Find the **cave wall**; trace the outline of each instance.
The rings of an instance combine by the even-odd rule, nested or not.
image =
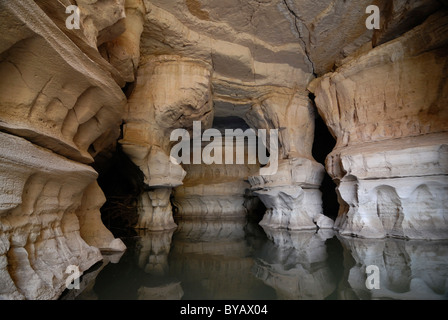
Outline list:
[[[446,220],[447,168],[448,90],[446,78],[447,64],[447,41],[446,36],[447,10],[434,13],[421,24],[397,38],[347,59],[336,71],[322,76],[311,83],[310,88],[316,96],[316,104],[321,115],[337,140],[336,146],[327,158],[326,165],[328,172],[338,184],[339,201],[341,205],[336,225],[341,234],[380,238],[386,236],[435,239],[447,237],[448,226]]]
[[[0,163],[0,204],[0,235],[1,239],[0,298],[9,299],[57,299],[66,288],[67,266],[76,266],[81,274],[102,259],[101,251],[122,251],[126,248],[120,239],[115,239],[102,223],[99,209],[106,199],[96,181],[98,174],[89,164],[93,162],[96,155],[117,139],[126,98],[111,73],[112,67],[102,59],[94,43],[87,41],[86,35],[71,33],[65,28],[60,28],[60,15],[64,15],[65,8],[62,4],[45,1],[2,1],[0,5],[2,14],[1,23],[1,56],[0,69],[3,76],[0,82]],[[107,27],[92,22],[90,32],[98,31]],[[110,17],[109,23],[115,23],[120,17]]]
[[[0,297],[10,299],[56,299],[64,289],[67,265],[78,265],[81,273],[102,259],[101,251],[122,251],[126,247],[103,226],[99,210],[106,200],[96,181],[99,174],[91,167],[107,160],[118,146],[140,170],[145,188],[139,197],[137,229],[165,230],[175,228],[172,204],[177,204],[181,214],[220,217],[231,212],[244,214],[242,193],[258,196],[267,209],[261,223],[266,228],[300,230],[322,228],[335,229],[342,234],[371,238],[395,237],[433,239],[448,238],[447,207],[447,119],[447,10],[442,1],[374,1],[381,11],[380,29],[367,29],[365,8],[373,1],[333,1],[285,0],[279,1],[127,0],[0,1],[0,131],[0,280]],[[278,148],[269,151],[279,157],[276,174],[262,174],[259,168],[196,167],[174,163],[170,157],[170,133],[175,129],[192,130],[194,121],[200,121],[203,130],[213,127],[214,117],[240,117],[253,129],[279,130]],[[325,167],[313,158],[314,121],[318,112],[336,140],[336,146],[326,159]],[[339,212],[335,222],[323,214],[320,186],[326,170],[337,185]],[[80,10],[80,29],[67,29],[65,7],[76,4]]]

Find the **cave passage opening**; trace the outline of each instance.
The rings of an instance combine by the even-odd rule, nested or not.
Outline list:
[[[115,144],[106,161],[96,161],[94,167],[99,174],[98,182],[106,197],[106,201],[101,210],[102,220],[106,227],[117,237],[135,234],[134,228],[138,220],[138,197],[149,188],[144,183],[144,176],[140,169],[133,163],[123,151],[119,143]],[[324,121],[316,109],[314,140],[312,150],[312,154],[315,160],[325,166],[325,159],[335,146],[336,142],[334,138],[330,133]],[[244,201],[243,205],[248,219],[259,222],[263,217],[266,207],[258,197],[252,194],[246,176],[238,169],[240,177],[231,177],[248,183],[246,189],[241,190]],[[336,185],[326,171],[321,185],[323,214],[335,221],[338,212],[339,206],[335,189]],[[241,115],[223,114],[217,113],[214,118],[212,128],[217,129],[224,135],[226,129],[239,129],[243,132],[251,128]],[[219,175],[226,175],[226,170],[222,173],[218,173],[220,169],[216,167],[211,169],[212,173],[208,180],[205,173],[201,178],[209,184],[213,184],[213,178],[217,184],[227,179]],[[173,218],[180,219],[178,213],[179,209],[174,198],[174,192],[172,192],[171,199]],[[257,163],[255,167],[245,169],[245,175],[256,175],[261,164]],[[249,140],[246,136],[244,140],[244,149],[247,154]],[[189,182],[189,168],[183,168],[187,171],[186,182],[187,186]],[[309,99],[313,102],[313,98],[311,94]],[[232,152],[236,152],[236,144]],[[258,138],[254,143],[258,144]],[[269,151],[266,156],[269,156]]]

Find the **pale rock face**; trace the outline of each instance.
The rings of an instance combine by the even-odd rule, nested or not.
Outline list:
[[[169,229],[174,227],[170,198],[171,188],[181,185],[186,173],[181,166],[170,160],[170,146],[174,144],[170,139],[171,132],[176,128],[185,128],[191,130],[193,126],[193,121],[200,121],[204,128],[210,127],[213,119],[211,85],[210,81],[211,71],[208,65],[200,61],[173,56],[161,56],[150,59],[140,66],[135,89],[129,100],[128,111],[124,128],[124,137],[120,142],[124,151],[137,166],[141,169],[145,176],[145,182],[149,187],[164,188],[160,191],[151,191],[141,196],[141,215],[138,228],[149,228],[153,230]]]
[[[125,12],[126,16],[124,20],[125,24],[125,30],[119,37],[105,43],[103,47],[100,49],[105,51],[103,55],[120,73],[126,82],[131,82],[135,81],[135,76],[140,60],[140,38],[143,28],[145,9],[142,0],[125,0]]]
[[[183,218],[223,219],[239,217],[243,217],[247,214],[246,199],[245,195],[250,188],[249,182],[245,181],[249,175],[258,172],[258,165],[242,164],[222,164],[200,165],[191,164],[183,166],[187,173],[182,186],[175,188],[174,197],[174,204],[176,208],[176,216]]]
[[[251,189],[260,199],[268,209],[260,224],[274,228],[303,229],[315,229],[317,220],[319,217],[320,227],[331,228],[333,224],[330,218],[324,219],[322,212],[322,205],[321,194],[318,189],[323,179],[324,168],[314,160],[311,154],[312,144],[314,137],[314,114],[308,98],[297,92],[290,95],[275,94],[266,98],[259,104],[255,104],[246,114],[247,123],[256,128],[269,129],[279,129],[278,148],[279,159],[277,172],[270,175],[256,175],[249,177]]]
[[[446,29],[447,13],[442,11],[426,19],[424,23],[400,37],[346,61],[336,72],[328,74],[310,84],[310,90],[314,91],[319,112],[337,140],[336,147],[327,158],[326,165],[328,172],[338,184],[339,201],[341,205],[335,227],[343,234],[372,238],[381,238],[387,236],[423,239],[448,238],[447,212],[447,178],[448,110],[445,106],[448,101],[448,91],[445,76],[446,64]],[[441,36],[425,37],[427,33]]]
[[[388,239],[363,239],[341,236],[339,238],[344,247],[345,257],[351,257],[345,262],[350,269],[346,274],[346,285],[338,288],[340,299],[383,299],[416,300],[422,299],[437,300],[446,300],[447,288],[447,252],[448,248],[445,241],[431,241]],[[439,266],[434,269],[434,265]]]
[[[0,236],[2,240],[0,261],[2,261],[0,295],[3,299],[56,299],[65,288],[65,281],[68,276],[65,272],[68,265],[74,265],[79,267],[81,273],[103,258],[99,249],[88,244],[81,236],[83,232],[77,212],[82,203],[83,195],[88,186],[96,180],[97,173],[89,167],[66,159],[47,150],[40,148],[21,138],[2,133],[0,140],[1,158],[0,175],[2,181],[1,185]],[[100,229],[104,227],[100,222],[90,227]],[[85,209],[84,215],[100,214]],[[91,240],[97,241],[92,236]]]
[[[273,229],[263,227],[270,241],[264,245],[261,255],[256,259],[256,263],[253,269],[254,275],[265,283],[275,289],[278,298],[286,300],[320,300],[324,299],[336,289],[336,281],[329,264],[327,260],[328,256],[326,250],[325,241],[334,236],[334,231],[330,230],[319,230],[317,233],[313,231],[294,231]],[[288,266],[286,270],[284,266]]]
[[[121,121],[126,99],[121,89],[106,70],[100,67],[73,43],[33,1],[28,4],[20,2],[6,2],[1,6],[8,18],[2,19],[2,30],[6,30],[8,24],[21,24],[19,36],[11,38],[7,31],[2,33],[2,58],[0,64],[0,73],[9,75],[2,80],[0,87],[0,129],[25,138],[34,143],[74,160],[86,163],[92,162],[95,155],[105,146],[116,140],[119,135],[118,127]]]
[[[448,237],[448,228],[445,217],[448,211],[446,203],[446,196],[448,188],[448,181],[446,174],[448,170],[447,155],[448,149],[448,134],[435,134],[399,139],[400,145],[393,141],[387,141],[369,144],[354,148],[350,147],[342,149],[337,155],[330,155],[327,163],[329,167],[345,173],[341,180],[338,188],[341,199],[349,206],[346,214],[339,215],[336,225],[341,234],[354,234],[364,237],[377,237],[392,236],[410,238],[444,239]]]
[[[267,208],[265,215],[260,223],[263,226],[274,228],[282,228],[294,230],[324,228],[333,228],[333,221],[322,214],[322,204],[321,193],[318,188],[323,178],[324,170],[323,166],[315,161],[303,158],[297,158],[293,159],[280,159],[278,171],[275,175],[257,176],[252,176],[248,178],[251,185],[251,190],[257,195]]]
[[[99,248],[103,252],[116,251],[121,252],[126,250],[126,247],[120,239],[115,239],[111,232],[103,225],[101,218],[100,207],[105,203],[106,199],[97,182],[95,181],[86,188],[84,192],[80,207],[78,208],[76,213],[79,220],[81,236],[89,245]]]
[[[245,119],[250,126],[255,129],[266,129],[268,136],[267,140],[269,141],[269,130],[274,129],[279,129],[279,156],[281,159],[302,157],[311,158],[311,151],[314,134],[314,111],[308,98],[305,93],[297,92],[290,94],[286,94],[279,92],[275,92],[265,97],[259,102],[252,105],[250,109],[245,115]]]
[[[135,90],[129,100],[123,139],[120,141],[125,151],[130,155],[131,159],[143,159],[153,145],[158,146],[169,156],[171,143],[170,136],[172,131],[177,128],[192,129],[193,121],[201,121],[203,128],[210,127],[213,117],[212,108],[210,76],[210,69],[204,62],[173,56],[164,56],[154,58],[139,68]]]
[[[169,230],[177,227],[174,222],[172,212],[172,207],[170,202],[171,188],[158,188],[151,191],[147,191],[140,195],[138,207],[139,219],[135,228],[142,229],[146,229],[154,231]]]
[[[100,250],[124,251],[124,244],[113,236],[102,224],[99,210],[105,199],[96,182],[97,174],[87,163],[93,162],[94,157],[118,138],[126,98],[120,87],[123,82],[117,71],[102,59],[95,46],[90,46],[81,31],[71,31],[65,27],[65,5],[71,4],[66,1],[59,2],[41,0],[37,1],[4,1],[0,4],[1,12],[0,71],[4,76],[0,82],[0,178],[1,182],[0,209],[0,279],[0,299],[57,299],[66,288],[66,267],[72,266],[78,267],[81,274],[103,258]],[[97,25],[97,35],[116,22],[115,18]],[[122,31],[113,31],[114,35]]]
[[[167,230],[174,228],[170,198],[175,187],[175,202],[180,216],[220,218],[245,215],[245,193],[256,193],[268,209],[261,224],[274,229],[299,229],[333,228],[333,221],[322,214],[320,187],[325,169],[311,157],[314,134],[314,109],[305,89],[314,93],[319,112],[338,143],[327,159],[326,168],[338,185],[340,211],[334,227],[342,234],[371,238],[394,237],[429,239],[447,238],[448,143],[447,30],[447,13],[440,1],[376,1],[381,9],[381,30],[374,31],[365,29],[366,9],[372,0],[340,1],[283,0],[263,1],[214,0],[26,0],[0,2],[0,72],[3,76],[0,85],[0,299],[56,299],[64,289],[67,265],[78,265],[81,273],[102,258],[100,251],[123,251],[125,245],[102,226],[99,210],[105,199],[95,180],[98,174],[89,166],[100,153],[116,142],[124,119],[122,148],[143,173],[147,190],[140,196],[138,229]],[[179,127],[191,131],[193,121],[200,121],[203,129],[211,128],[214,115],[242,117],[253,129],[279,129],[279,167],[274,175],[262,175],[247,166],[205,165],[197,167],[172,163],[170,133]],[[182,254],[194,254],[197,258],[190,274],[194,278],[202,277],[204,260],[212,262],[225,281],[204,283],[205,287],[226,286],[225,279],[249,270],[254,263],[248,258],[241,223],[208,222],[204,225],[186,224],[179,227],[176,268],[183,268]],[[313,292],[284,292],[282,282],[296,281],[272,264],[259,266],[262,277],[286,297],[315,296]],[[177,282],[155,288],[141,287],[139,298],[181,298],[184,292]],[[81,29],[67,29],[65,7],[75,3],[81,10]],[[207,256],[211,238],[232,258],[219,263]],[[296,251],[311,247],[321,253],[322,246],[302,245],[281,235],[271,235],[275,244],[286,243]],[[160,251],[160,263],[148,264],[150,272],[164,271],[167,238],[159,252],[153,242],[155,257]],[[437,298],[446,284],[433,285],[418,279],[410,284],[411,289],[434,290]],[[134,81],[134,88],[128,102],[121,88]],[[356,269],[348,276],[352,288],[361,277]],[[240,289],[259,285],[242,278]],[[303,274],[307,281],[317,277],[313,271]],[[378,296],[394,297],[390,292],[383,291]],[[324,254],[309,260],[323,262]],[[326,280],[326,269],[316,271]]]
[[[125,31],[126,25],[124,21],[126,16],[125,7],[125,0],[76,0],[76,3],[80,11],[81,24],[81,28],[91,46],[95,48],[108,41],[115,39]]]

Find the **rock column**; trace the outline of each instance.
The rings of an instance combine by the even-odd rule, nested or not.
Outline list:
[[[256,128],[279,130],[278,137],[278,169],[273,175],[260,175],[248,177],[254,192],[266,206],[267,210],[260,224],[266,227],[274,228],[301,229],[332,228],[334,222],[322,214],[322,201],[319,189],[324,173],[324,167],[315,161],[311,154],[312,145],[314,137],[314,114],[309,99],[303,93],[295,92],[290,95],[282,94],[271,94],[253,106],[246,116],[250,125]],[[273,152],[277,152],[270,148],[270,162],[274,159]]]
[[[139,68],[135,88],[128,102],[128,111],[123,131],[124,138],[120,141],[124,151],[141,170],[145,177],[144,181],[148,188],[148,193],[141,196],[140,207],[140,218],[137,227],[153,230],[169,229],[175,227],[173,219],[170,198],[172,188],[181,185],[186,174],[181,165],[170,160],[170,147],[177,142],[170,141],[171,132],[179,127],[191,131],[193,127],[193,121],[200,121],[203,128],[210,128],[213,118],[213,108],[211,90],[211,66],[201,61],[173,56],[144,57]]]
[[[447,204],[448,174],[448,96],[446,77],[448,66],[446,39],[448,15],[442,11],[430,17],[423,23],[400,37],[350,59],[334,72],[321,77],[310,85],[310,90],[315,92],[317,107],[332,133],[337,139],[337,145],[327,158],[326,165],[328,171],[338,186],[340,209],[335,225],[341,234],[371,238],[394,237],[432,239],[448,238],[448,208]],[[428,37],[432,34],[441,35]]]

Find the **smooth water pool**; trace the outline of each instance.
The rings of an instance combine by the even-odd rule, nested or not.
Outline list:
[[[117,255],[106,255],[105,259],[83,275],[80,288],[64,292],[62,299],[137,300],[223,300],[227,299],[264,300],[383,299],[448,299],[448,241],[436,241],[404,240],[388,238],[379,240],[342,237],[332,230],[293,231],[264,229],[257,224],[243,220],[227,221],[177,221],[178,229],[162,232],[139,231],[138,235],[122,238],[128,248],[125,253]]]

